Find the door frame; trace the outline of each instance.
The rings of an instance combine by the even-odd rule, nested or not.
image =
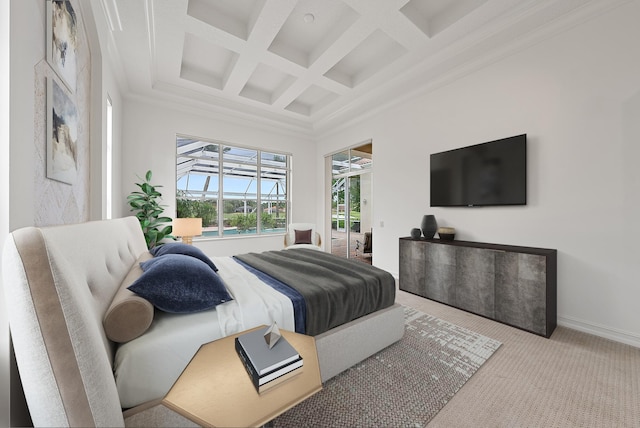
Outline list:
[[[346,227],[350,223],[349,184],[349,178],[353,176],[360,176],[370,174],[371,180],[371,196],[367,202],[367,208],[373,217],[374,202],[373,199],[373,189],[374,185],[373,178],[373,166],[368,170],[350,171],[333,176],[333,156],[338,153],[349,152],[356,149],[367,146],[371,146],[371,161],[373,161],[372,139],[368,139],[354,145],[334,151],[325,155],[324,170],[325,175],[324,198],[323,200],[325,208],[324,213],[324,234],[325,250],[331,253],[332,249],[332,183],[334,178],[339,177],[344,177],[348,179],[345,185],[345,203],[348,205],[345,210],[345,226],[347,237],[347,252],[346,257],[349,258],[350,254],[350,227]]]

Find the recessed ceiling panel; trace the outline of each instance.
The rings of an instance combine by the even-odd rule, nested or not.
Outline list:
[[[247,40],[255,21],[264,5],[264,0],[189,0],[187,14],[199,20],[244,40]]]
[[[333,67],[325,73],[325,76],[350,87],[355,87],[385,67],[392,63],[401,56],[407,52],[405,48],[380,30],[376,30],[360,44],[341,60]]]
[[[308,116],[312,114],[328,104],[332,101],[337,98],[338,95],[332,92],[315,85],[312,85],[302,93],[292,102],[286,107],[287,110]]]
[[[308,67],[355,22],[359,15],[352,9],[340,0],[300,0],[280,30],[269,48],[270,51],[304,67]]]
[[[411,0],[399,10],[429,37],[432,37],[449,27],[488,1],[486,0]]]
[[[240,93],[240,95],[263,103],[272,104],[279,95],[291,86],[291,84],[295,81],[294,77],[270,66],[260,63],[255,69],[253,73]]]
[[[502,57],[550,31],[604,12],[628,0],[591,1],[485,0],[103,0],[105,6],[91,9],[112,28],[114,66],[132,93],[163,98],[169,96],[187,105],[211,107],[212,111],[224,111],[302,132],[315,132],[355,117],[374,105],[389,102],[419,88],[427,88],[456,76],[464,65],[474,69],[494,60],[497,51]]]
[[[189,33],[186,33],[184,43],[180,76],[182,78],[217,89],[222,90],[229,71],[237,59],[237,54],[229,50],[203,40]]]

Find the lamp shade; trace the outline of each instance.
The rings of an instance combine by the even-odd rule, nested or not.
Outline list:
[[[202,234],[202,218],[174,218],[172,226],[172,235],[180,237],[188,237],[197,236]]]

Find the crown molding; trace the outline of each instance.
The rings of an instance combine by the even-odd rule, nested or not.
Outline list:
[[[317,139],[324,139],[379,114],[447,85],[472,73],[531,47],[545,40],[567,31],[574,27],[634,0],[611,0],[606,2],[592,0],[576,8],[572,8],[560,16],[549,20],[540,26],[535,26],[525,34],[511,38],[508,43],[488,48],[483,45],[491,42],[491,37],[496,34],[486,33],[484,38],[459,41],[438,56],[425,59],[422,64],[405,72],[387,86],[384,91],[364,95],[327,116],[314,122],[315,135]],[[523,13],[533,19],[533,14],[540,14],[544,20],[546,15],[555,13],[552,8],[539,3],[533,10],[521,10],[510,19],[508,24],[503,25],[502,31],[507,31],[509,26],[520,25]],[[555,3],[550,6],[562,7],[562,4]]]
[[[247,127],[294,138],[301,138],[307,141],[315,141],[314,134],[311,126],[285,122],[276,118],[269,118],[259,115],[243,112],[195,99],[185,100],[184,96],[174,95],[168,92],[153,91],[147,94],[130,92],[125,95],[125,99],[132,100],[177,111],[210,119],[220,120],[240,126]]]

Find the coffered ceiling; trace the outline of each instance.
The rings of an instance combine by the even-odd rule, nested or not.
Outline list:
[[[600,1],[578,0],[100,0],[110,27],[114,51],[127,86],[127,92],[270,122],[297,129],[311,131],[326,128],[337,122],[478,68],[517,47],[515,41],[531,42],[541,29],[556,23],[556,30],[567,17]]]

